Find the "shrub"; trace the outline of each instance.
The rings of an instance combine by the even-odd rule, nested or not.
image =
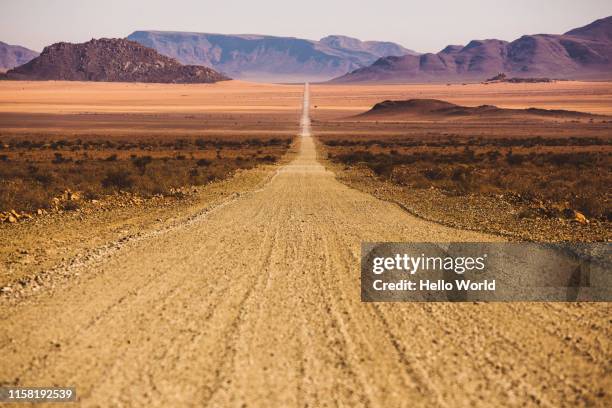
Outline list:
[[[63,208],[66,211],[75,211],[80,208],[80,205],[75,201],[68,201],[64,203]]]
[[[509,150],[506,156],[506,160],[508,164],[513,166],[522,164],[524,160],[524,156],[520,155],[517,155],[513,154],[512,150]]]
[[[52,184],[54,180],[53,174],[51,173],[42,173],[38,172],[32,175],[32,176],[34,180],[35,180],[44,186],[48,186]]]
[[[203,150],[206,146],[206,141],[204,139],[200,138],[198,138],[197,140],[196,138],[195,144],[199,149]]]
[[[474,175],[473,168],[465,166],[467,167],[459,167],[454,169],[451,174],[451,180],[454,182],[458,192],[462,193],[466,193],[474,189]]]
[[[57,164],[63,163],[65,160],[63,157],[62,153],[55,153],[54,156],[54,160],[53,158],[52,163]]]
[[[277,161],[276,157],[270,155],[266,155],[257,159],[263,162],[274,163]]]
[[[392,173],[394,168],[394,164],[392,160],[388,157],[384,157],[379,160],[373,163],[369,163],[368,165],[373,172],[377,175],[383,178],[387,179],[391,178]]]
[[[106,188],[110,188],[127,189],[131,188],[134,184],[134,180],[130,172],[126,170],[112,170],[106,173],[106,177],[102,181],[102,186]]]
[[[431,169],[427,169],[422,172],[425,177],[429,180],[442,180],[445,176],[444,172],[439,168],[433,168]]]
[[[145,175],[147,165],[149,165],[152,161],[152,157],[150,156],[142,156],[140,157],[136,157],[132,159],[132,164],[136,167],[137,167],[141,175]]]

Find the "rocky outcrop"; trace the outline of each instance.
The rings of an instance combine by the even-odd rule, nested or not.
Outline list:
[[[57,80],[80,81],[135,82],[164,83],[210,83],[230,79],[224,75],[204,66],[183,65],[177,61],[135,42],[123,39],[93,39],[87,43],[75,44],[62,42],[46,47],[38,57],[23,65],[8,71],[6,75],[8,79],[23,80]]]
[[[459,105],[436,99],[411,99],[398,101],[388,100],[376,104],[370,110],[356,116],[363,118],[370,118],[378,120],[392,119],[396,120],[407,119],[449,119],[484,118],[488,119],[533,118],[580,119],[594,118],[598,115],[574,111],[541,109],[537,108],[517,109],[502,108],[492,105],[484,105],[472,107]]]

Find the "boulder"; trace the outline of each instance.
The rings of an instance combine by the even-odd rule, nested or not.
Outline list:
[[[581,224],[588,224],[589,222],[585,215],[577,211],[574,211],[574,221],[575,221]]]

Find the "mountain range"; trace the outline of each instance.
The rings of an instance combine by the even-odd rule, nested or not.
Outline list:
[[[305,81],[319,81],[328,80],[356,69],[370,65],[380,57],[388,56],[417,55],[417,53],[392,42],[364,41],[349,37],[337,35],[325,37],[318,41],[289,37],[279,37],[263,35],[232,35],[201,33],[151,31],[136,31],[126,38],[154,49],[164,55],[174,58],[183,63],[208,66],[237,79],[278,82]]]
[[[12,68],[4,77],[11,79],[46,79],[149,82],[211,82],[229,78],[273,82],[331,81],[335,83],[374,82],[400,83],[405,82],[448,82],[481,81],[502,73],[519,81],[523,78],[539,78],[601,80],[612,80],[612,17],[607,17],[560,35],[552,34],[525,35],[511,42],[496,39],[472,40],[466,45],[449,45],[437,53],[419,54],[396,43],[379,41],[364,41],[341,35],[328,36],[316,41],[297,38],[260,35],[239,35],[154,31],[135,31],[125,39],[108,39],[94,40],[81,44],[59,43],[46,47],[40,56],[34,51],[0,42],[0,72]]]
[[[525,35],[511,42],[496,39],[474,40],[465,45],[449,45],[436,54],[428,53],[419,55],[389,56],[378,59],[370,66],[357,69],[332,81],[337,83],[354,82],[406,82],[481,81],[491,76],[502,72],[517,77],[550,77],[558,79],[589,79],[593,80],[612,79],[612,17],[607,17],[582,27],[571,30],[561,35],[547,34]]]
[[[0,71],[5,71],[28,62],[39,55],[39,53],[21,46],[8,44],[0,41]]]
[[[183,65],[173,59],[163,55],[152,49],[143,46],[135,42],[123,39],[94,39],[88,42],[76,44],[62,42],[46,47],[40,55],[25,64],[10,70],[5,74],[6,78],[20,80],[60,80],[83,81],[129,82],[184,83],[206,83],[230,79],[208,67],[191,65]]]

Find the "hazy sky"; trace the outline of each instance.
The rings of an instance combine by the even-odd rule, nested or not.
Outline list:
[[[330,34],[343,34],[366,40],[385,40],[397,42],[409,48],[423,52],[436,52],[448,44],[463,44],[472,39],[494,38],[512,40],[523,34],[560,33],[612,14],[612,0],[365,0],[213,0],[135,0],[20,0],[16,1],[0,0],[0,41],[21,45],[40,51],[46,45],[59,41],[80,42],[99,37],[125,37],[133,31],[146,29],[226,33],[254,33],[317,39]]]

